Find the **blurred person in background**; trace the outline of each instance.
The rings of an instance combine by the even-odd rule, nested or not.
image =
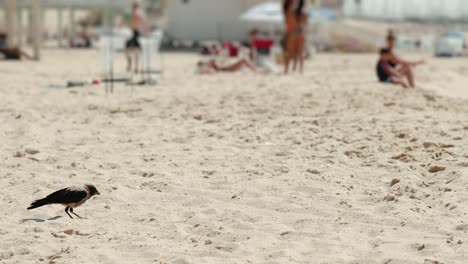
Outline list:
[[[223,63],[215,61],[215,59],[211,59],[207,61],[199,61],[197,64],[198,69],[197,70],[199,74],[210,74],[218,72],[237,72],[245,68],[251,70],[252,72],[256,72],[256,68],[248,59],[237,58]]]
[[[0,33],[0,58],[2,58],[8,60],[20,60],[23,58],[31,60],[33,59],[33,57],[29,55],[19,48],[20,47],[14,46],[8,46],[7,43],[7,35],[4,33]]]
[[[426,62],[423,60],[415,61],[411,61],[405,60],[400,57],[395,53],[394,49],[395,45],[396,37],[393,30],[389,30],[386,40],[387,42],[387,46],[386,48],[389,52],[389,65],[392,69],[396,70],[399,74],[407,78],[409,83],[409,86],[415,88],[415,82],[414,77],[413,68]]]
[[[299,63],[299,71],[303,73],[304,57],[305,36],[307,24],[307,15],[305,12],[305,0],[285,0],[283,5],[283,9],[285,20],[285,27],[286,29],[284,45],[285,49],[285,74],[289,73],[289,68],[291,61],[293,64],[293,71],[297,71],[296,70]]]
[[[125,52],[127,59],[127,71],[131,71],[132,67],[132,62],[134,65],[134,71],[138,72],[139,57],[139,53],[141,49],[141,45],[139,39],[142,32],[149,33],[149,27],[147,23],[145,15],[138,0],[134,0],[132,4],[132,11],[130,19],[130,28],[132,31],[132,36],[126,43],[126,47]]]
[[[392,55],[390,50],[386,48],[380,49],[380,57],[376,69],[377,76],[380,82],[385,83],[397,84],[402,86],[404,88],[408,88],[408,86],[404,79],[404,76],[392,66]]]

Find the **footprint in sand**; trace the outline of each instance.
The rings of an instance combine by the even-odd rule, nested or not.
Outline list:
[[[390,187],[392,187],[397,184],[400,183],[400,179],[395,178],[395,179],[392,180],[390,184]]]
[[[392,157],[393,160],[397,160],[407,163],[416,161],[414,157],[412,155],[403,153],[402,154],[395,156]]]
[[[21,158],[27,156],[25,155],[30,155],[32,156],[37,154],[41,152],[35,149],[27,148],[23,151],[18,151],[12,156],[16,158]],[[35,161],[39,161],[39,160],[33,157],[27,157],[30,159]]]
[[[48,257],[46,258],[50,261],[49,264],[53,264],[57,263],[56,259],[62,258],[62,255],[69,254],[70,254],[70,248],[68,247],[64,249],[63,249],[59,252],[55,254]]]
[[[424,262],[424,264],[445,264],[445,263],[434,260],[429,259],[425,259]]]
[[[446,169],[446,168],[442,166],[434,166],[430,167],[428,171],[431,173],[435,173],[443,171],[447,170]]]
[[[468,224],[462,224],[455,227],[457,228],[454,228],[458,231],[468,231]]]
[[[26,154],[24,152],[18,151],[13,155],[13,157],[18,158],[24,157]]]
[[[26,148],[24,152],[27,154],[31,155],[35,155],[41,152],[35,149],[30,148]]]
[[[435,143],[431,142],[424,142],[423,144],[424,148],[428,149],[429,148],[435,148],[439,146]]]

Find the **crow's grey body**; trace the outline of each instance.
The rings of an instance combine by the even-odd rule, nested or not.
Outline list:
[[[95,195],[99,195],[100,194],[97,190],[93,185],[86,185],[80,188],[72,187],[62,189],[53,193],[42,199],[37,200],[32,203],[27,209],[29,210],[40,207],[45,205],[54,204],[61,204],[66,207],[65,212],[72,218],[73,218],[68,212],[68,210],[74,214],[79,217],[78,215],[73,212],[73,208],[76,208],[84,203],[90,198]]]

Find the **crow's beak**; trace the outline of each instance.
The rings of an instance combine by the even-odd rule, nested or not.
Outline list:
[[[96,194],[99,195],[101,194],[97,191]]]

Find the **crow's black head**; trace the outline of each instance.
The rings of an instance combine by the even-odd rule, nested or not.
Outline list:
[[[90,195],[90,197],[96,195],[100,195],[99,191],[97,190],[95,186],[91,185],[87,184],[89,185],[85,185],[86,188]]]

